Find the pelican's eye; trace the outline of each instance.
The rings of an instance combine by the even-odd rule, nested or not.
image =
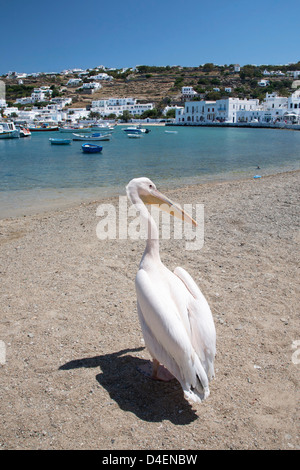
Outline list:
[[[153,187],[152,183],[151,185],[150,183],[149,188],[152,189]]]

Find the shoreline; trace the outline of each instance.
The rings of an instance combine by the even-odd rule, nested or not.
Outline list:
[[[10,201],[12,193],[21,204],[16,209],[14,201],[14,207],[7,211],[0,211],[0,220],[8,220],[36,215],[41,215],[58,211],[61,211],[92,203],[105,201],[116,198],[121,195],[126,195],[124,183],[124,187],[93,188],[76,188],[68,189],[64,188],[46,189],[39,189],[19,191],[9,191],[1,193],[9,199],[1,203],[4,208]],[[187,182],[186,180],[181,183],[179,178],[171,182],[163,182],[159,186],[161,190],[176,191],[186,187],[190,188],[199,186],[210,185],[242,181],[248,181],[254,177],[246,176],[242,177],[238,176],[235,178],[232,177],[228,179],[220,175],[219,178],[212,178],[211,180],[207,177],[203,177],[203,181],[197,182]],[[263,179],[278,175],[289,173],[300,172],[300,168],[293,170],[287,170],[268,174],[262,174],[260,179]],[[34,199],[35,207],[30,205]],[[12,215],[7,215],[9,211]],[[37,206],[36,200],[39,201]]]
[[[226,123],[218,122],[192,123],[169,123],[165,126],[186,127],[225,127],[238,128],[269,129],[287,130],[291,130],[300,131],[300,124],[294,124],[280,123],[276,124],[272,123],[252,123],[240,122],[234,123],[230,122]]]
[[[250,179],[176,188],[166,191],[173,201],[182,204],[200,202],[204,204],[205,226],[203,247],[197,251],[186,251],[183,239],[160,240],[161,261],[172,270],[177,266],[187,269],[202,290],[211,308],[217,332],[216,378],[210,384],[211,395],[201,405],[190,405],[183,397],[182,389],[176,380],[167,383],[151,382],[136,369],[150,359],[143,341],[137,313],[134,280],[145,245],[145,240],[99,240],[96,235],[98,200],[66,209],[0,221],[1,311],[0,415],[3,425],[0,430],[1,449],[39,449],[160,450],[295,449],[300,447],[296,410],[298,401],[299,373],[299,290],[297,273],[299,266],[299,170],[265,177],[260,180]],[[117,206],[118,198],[102,199]]]

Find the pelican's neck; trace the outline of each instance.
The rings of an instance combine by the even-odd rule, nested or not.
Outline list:
[[[132,200],[140,214],[140,216],[144,224],[147,231],[147,240],[146,245],[143,256],[141,262],[142,264],[144,259],[150,257],[154,259],[160,259],[159,252],[159,231],[157,226],[153,218],[146,207],[142,200],[138,197],[139,198],[135,201],[133,197]]]

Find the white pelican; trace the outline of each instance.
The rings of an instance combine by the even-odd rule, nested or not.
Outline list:
[[[209,396],[209,382],[214,376],[214,361],[216,349],[216,335],[214,323],[208,303],[192,278],[183,268],[177,266],[173,273],[161,262],[159,251],[158,229],[145,204],[159,204],[161,209],[166,210],[171,214],[196,225],[195,221],[191,218],[179,207],[158,191],[154,183],[146,177],[131,180],[126,188],[128,197],[140,213],[140,217],[147,223],[148,231],[146,246],[135,281],[138,313],[146,347],[149,351],[153,361],[152,379],[168,380],[162,376],[161,370],[171,373],[180,382],[186,399],[198,403]]]

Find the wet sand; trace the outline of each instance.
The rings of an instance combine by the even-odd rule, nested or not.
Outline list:
[[[153,382],[139,373],[137,367],[150,358],[144,347],[136,309],[134,279],[144,247],[144,241],[122,240],[99,240],[96,235],[97,218],[96,209],[101,202],[118,205],[118,197],[65,209],[0,221],[1,280],[0,383],[0,449],[197,449],[299,449],[298,420],[300,351],[299,312],[299,172],[289,172],[257,179],[205,184],[168,191],[170,197],[181,204],[204,203],[205,217],[204,247],[197,251],[185,251],[185,240],[161,240],[161,259],[171,270],[180,265],[189,271],[205,295],[212,309],[217,331],[216,378],[211,382],[209,398],[199,405],[191,405],[185,400],[180,386],[176,380],[166,383]]]

